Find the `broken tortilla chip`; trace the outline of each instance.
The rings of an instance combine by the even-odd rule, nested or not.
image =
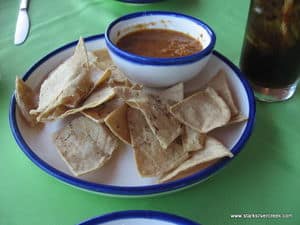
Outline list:
[[[83,103],[80,107],[72,109],[70,109],[66,111],[62,114],[57,117],[58,118],[64,118],[68,116],[82,111],[87,109],[96,107],[100,105],[113,98],[115,95],[113,88],[109,87],[102,87],[95,90],[94,91]]]
[[[128,107],[127,115],[132,145],[134,149],[135,157],[136,162],[138,170],[141,175],[146,177],[151,176],[159,176],[175,168],[188,158],[188,153],[184,151],[181,145],[174,142],[167,148],[163,149],[157,139],[148,125],[143,114],[139,110]]]
[[[239,111],[236,105],[232,96],[231,89],[230,91],[229,85],[227,81],[226,74],[224,70],[220,70],[208,83],[207,86],[211,87],[217,92],[219,96],[223,98],[223,99],[226,103],[230,109],[231,113],[232,118],[233,117],[239,113]]]
[[[159,180],[160,183],[165,182],[172,179],[172,178],[176,176],[180,173],[185,171],[196,166],[209,161],[225,157],[233,157],[233,154],[220,142],[214,138],[212,137],[207,136],[204,149],[200,151],[193,152],[192,157],[187,160],[184,162],[174,170],[168,173],[163,175]]]
[[[125,102],[118,98],[113,98],[113,99],[102,104],[94,108],[86,109],[80,112],[82,113],[82,114],[97,123],[103,123],[105,118],[113,111],[118,108]]]
[[[76,107],[80,102],[83,99],[88,95],[93,87],[93,83],[89,75],[89,71],[87,54],[84,43],[82,38],[80,38],[75,50],[74,54],[63,63],[50,73],[49,77],[43,82],[40,89],[39,102],[38,108],[30,111],[30,114],[37,115],[37,121],[42,121],[45,117],[47,121],[48,115],[52,114],[56,107],[62,106],[72,107]]]
[[[188,126],[184,126],[182,137],[182,142],[184,150],[184,151],[188,152],[201,150],[203,148],[206,136],[205,134],[201,134],[201,133],[193,129]]]
[[[16,101],[21,113],[30,126],[35,126],[37,122],[35,116],[30,114],[29,111],[37,107],[37,94],[21,79],[17,77],[16,78],[16,90],[15,95]]]
[[[229,108],[224,101],[212,88],[208,87],[204,91],[200,91],[186,98],[182,101],[170,107],[170,111],[172,115],[185,125],[189,126],[194,129],[201,133],[206,133],[218,127],[225,125],[230,119],[231,113]]]
[[[128,108],[127,104],[123,103],[123,105],[116,109],[107,116],[104,120],[105,123],[114,135],[116,136],[122,141],[126,144],[131,144],[127,118],[127,108]]]
[[[103,166],[111,157],[113,153],[118,147],[119,144],[117,138],[113,136],[110,132],[104,125],[95,123],[89,119],[83,116],[71,120],[72,121],[59,131],[55,134],[54,139],[58,151],[72,172],[77,176],[90,172],[99,168]]]

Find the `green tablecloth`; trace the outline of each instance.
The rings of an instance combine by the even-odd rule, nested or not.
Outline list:
[[[28,40],[22,46],[13,46],[13,38],[18,6],[18,0],[0,0],[0,106],[0,225],[17,225],[38,224],[49,225],[72,224],[94,216],[114,211],[133,209],[150,209],[174,213],[208,225],[235,224],[300,224],[300,157],[299,136],[300,124],[299,116],[300,106],[300,93],[299,88],[293,99],[283,103],[269,104],[257,103],[257,118],[253,134],[243,151],[226,168],[210,179],[198,185],[183,191],[159,197],[132,199],[107,197],[78,190],[62,183],[42,171],[27,158],[16,144],[9,128],[8,115],[9,101],[14,89],[15,75],[21,75],[35,62],[49,52],[68,42],[75,40],[80,36],[87,36],[102,33],[109,22],[126,13],[148,9],[179,11],[202,19],[213,27],[217,35],[217,49],[238,65],[249,4],[249,0],[231,0],[227,1],[215,0],[166,0],[158,3],[137,5],[124,3],[112,0],[71,0],[31,1],[29,12],[32,24]],[[252,214],[286,214],[290,218],[268,219],[246,218],[234,219],[229,215],[245,213]]]

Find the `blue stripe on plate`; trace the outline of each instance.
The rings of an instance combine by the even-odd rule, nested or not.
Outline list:
[[[120,1],[130,3],[150,3],[154,2],[163,1],[161,0],[117,0]]]
[[[54,177],[64,182],[79,188],[95,192],[112,195],[131,196],[142,196],[162,193],[176,190],[199,182],[207,178],[223,167],[234,158],[226,158],[221,160],[217,163],[195,174],[175,181],[168,182],[168,183],[134,187],[118,186],[108,185],[85,181],[79,178],[71,176],[56,169],[37,156],[24,140],[18,126],[16,118],[16,102],[15,95],[13,95],[10,102],[9,119],[10,127],[17,143],[21,149],[30,160],[44,171]],[[237,74],[243,85],[247,93],[248,99],[248,103],[250,108],[249,117],[246,127],[239,141],[233,147],[231,151],[235,156],[240,152],[251,134],[255,118],[255,101],[252,89],[238,68],[225,57],[214,50],[213,54],[226,64]],[[33,71],[41,64],[58,53],[72,47],[76,47],[77,41],[75,41],[59,48],[48,54],[36,63],[28,70],[23,77],[23,80],[27,80]],[[93,41],[99,39],[104,39],[104,34],[89,37],[84,39],[87,42]]]
[[[175,225],[202,225],[182,217],[175,215],[167,213],[155,211],[145,210],[129,210],[127,211],[123,211],[115,212],[96,217],[85,221],[77,225],[96,225],[106,223],[112,221],[123,219],[139,219],[137,218],[144,219],[158,220],[161,221],[168,222]]]

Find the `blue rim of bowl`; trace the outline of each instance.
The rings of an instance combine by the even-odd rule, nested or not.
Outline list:
[[[117,0],[119,1],[129,3],[150,3],[154,2],[163,1],[161,0]]]
[[[186,218],[172,214],[163,212],[148,210],[128,210],[126,211],[121,211],[109,213],[104,215],[95,217],[82,222],[77,225],[96,225],[105,223],[122,219],[146,219],[157,220],[161,221],[168,222],[175,225],[202,225]]]
[[[105,39],[107,47],[115,54],[124,59],[131,62],[140,64],[145,65],[154,65],[158,66],[169,65],[178,65],[189,64],[195,62],[208,55],[213,51],[216,41],[216,36],[213,30],[207,24],[200,20],[194,17],[187,15],[179,13],[164,11],[145,11],[143,12],[139,12],[128,14],[117,19],[112,22],[107,28],[105,32]],[[156,15],[170,16],[172,17],[183,18],[191,21],[191,22],[201,26],[204,28],[211,38],[209,45],[204,49],[194,54],[188,56],[172,58],[163,58],[145,57],[134,54],[124,51],[119,48],[111,41],[110,36],[111,29],[119,22],[139,17],[150,16],[154,16]]]
[[[30,160],[44,171],[61,181],[82,189],[104,194],[120,196],[142,196],[159,194],[183,188],[199,182],[207,178],[222,168],[238,154],[242,149],[252,132],[255,118],[256,108],[254,94],[249,84],[244,77],[244,76],[236,66],[225,57],[214,50],[213,54],[220,59],[231,68],[241,81],[247,93],[249,108],[250,109],[249,116],[246,127],[241,137],[231,150],[231,151],[235,156],[232,158],[228,158],[222,159],[216,163],[192,175],[173,181],[161,184],[157,184],[144,186],[117,186],[101,184],[82,180],[78,178],[69,175],[54,168],[39,157],[31,149],[23,138],[18,126],[16,118],[16,101],[14,93],[11,98],[9,113],[9,121],[11,130],[16,141],[20,148]],[[48,59],[60,52],[72,47],[76,47],[77,41],[74,41],[59,48],[48,54],[36,63],[27,71],[23,77],[23,81],[27,80],[34,70]],[[91,36],[84,39],[86,42],[93,41],[104,38],[104,34]]]

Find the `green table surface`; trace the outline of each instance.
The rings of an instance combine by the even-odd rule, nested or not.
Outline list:
[[[0,0],[0,125],[0,225],[33,225],[37,224],[52,225],[75,224],[88,218],[114,211],[134,209],[152,209],[177,214],[207,225],[240,224],[300,224],[300,149],[299,145],[300,135],[300,93],[299,88],[292,100],[282,103],[269,104],[257,102],[257,116],[253,134],[241,153],[223,170],[205,182],[185,190],[163,196],[144,198],[120,198],[103,196],[79,190],[58,181],[41,170],[26,157],[16,144],[9,127],[8,115],[10,98],[14,90],[15,75],[22,76],[32,64],[49,52],[79,37],[103,33],[106,27],[113,19],[131,12],[145,10],[170,10],[185,13],[204,20],[213,27],[217,35],[217,49],[238,65],[242,45],[249,4],[250,0],[167,0],[151,4],[130,4],[112,0],[69,0],[31,1],[29,10],[31,25],[29,37],[23,45],[17,46],[13,45],[13,39],[19,1],[15,0]],[[273,218],[265,219],[251,218],[230,218],[232,214],[246,214],[287,214],[287,218]]]

